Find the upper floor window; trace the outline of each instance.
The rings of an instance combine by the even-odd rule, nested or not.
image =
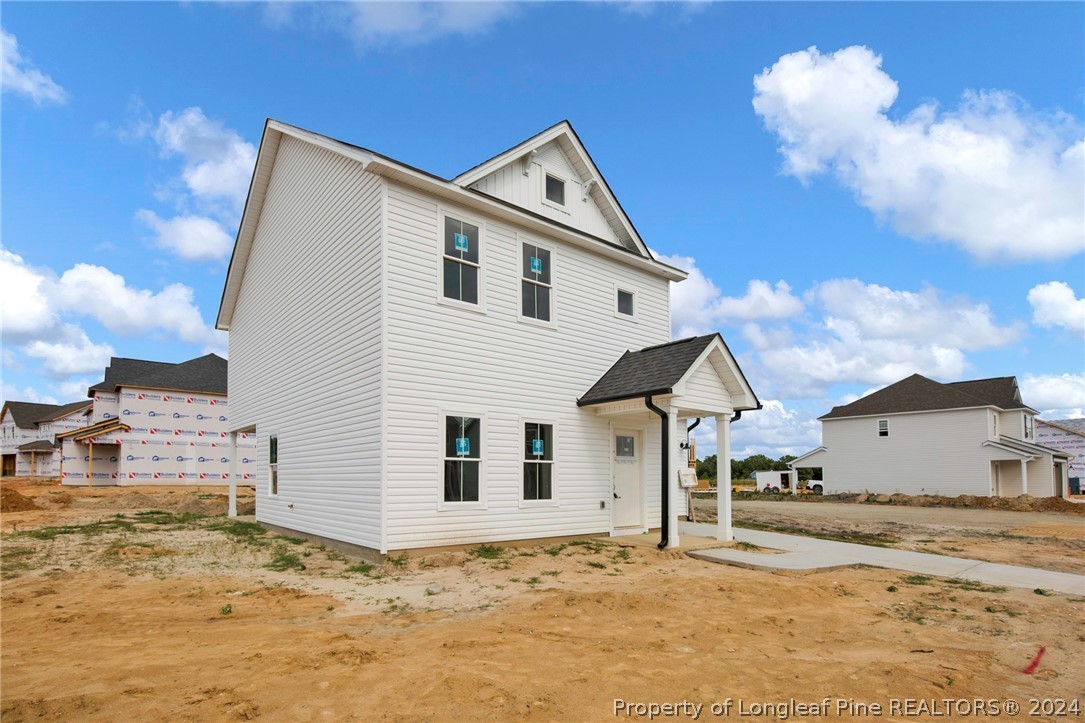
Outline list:
[[[998,427],[998,414],[997,412],[992,415],[992,423],[993,437],[997,438],[999,436]]]
[[[479,301],[480,275],[481,267],[479,241],[479,227],[446,215],[444,222],[443,251],[443,293],[444,298],[477,305]]]
[[[1024,439],[1029,440],[1034,439],[1034,424],[1033,419],[1029,414],[1024,414]]]
[[[889,420],[878,420],[878,437],[889,437]]]
[[[482,420],[477,417],[449,416],[444,418],[444,483],[443,502],[478,502],[480,498],[480,475],[482,444]]]
[[[551,321],[552,286],[551,273],[551,252],[547,249],[525,242],[522,246],[522,297],[521,312],[523,317],[545,321]]]
[[[546,200],[559,205],[565,206],[565,182],[562,180],[550,174],[546,174],[545,181],[545,194]]]
[[[631,317],[635,316],[635,296],[634,292],[621,289],[617,289],[617,296],[616,305],[617,313],[622,315]]]

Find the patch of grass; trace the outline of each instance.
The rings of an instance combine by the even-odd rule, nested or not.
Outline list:
[[[526,585],[534,589],[542,582],[540,577],[534,576],[524,581]]]
[[[549,555],[555,557],[561,554],[561,552],[568,546],[564,544],[560,544],[550,547],[544,548],[544,552]]]
[[[35,552],[32,548],[18,546],[7,543],[0,547],[0,567],[3,579],[12,579],[19,576],[21,572],[31,569]]]
[[[975,581],[962,579],[951,578],[944,581],[946,584],[954,586],[961,590],[988,593],[1003,593],[1009,589],[1002,586],[996,586],[986,585]]]
[[[347,567],[344,572],[355,574],[369,575],[374,570],[374,564],[363,563],[362,564],[358,564]]]
[[[896,592],[898,591],[898,587],[894,585],[891,585],[886,588],[888,592]]]
[[[735,526],[750,529],[776,532],[811,537],[818,539],[846,542],[878,547],[890,547],[899,542],[900,539],[886,533],[866,533],[847,531],[833,531],[811,530],[806,528],[788,525],[777,525],[752,521],[735,522]]]
[[[135,522],[160,525],[189,525],[197,522],[203,519],[204,515],[190,512],[176,513],[160,510],[146,510],[133,513],[132,517]]]
[[[468,554],[476,558],[492,560],[496,560],[502,558],[505,554],[505,549],[499,546],[487,544],[482,544],[477,547],[468,550]]]
[[[275,550],[273,558],[263,568],[278,572],[284,572],[290,570],[302,571],[306,569],[299,556],[295,553],[291,552],[284,546],[281,546]]]
[[[629,548],[620,548],[615,554],[613,558],[615,562],[620,561],[627,561],[631,559],[631,554]]]
[[[607,546],[606,544],[593,540],[578,540],[568,543],[569,547],[583,547],[586,553],[598,553],[604,550]]]
[[[268,544],[265,538],[267,531],[262,525],[252,522],[237,520],[225,520],[210,525],[209,529],[219,531],[240,542],[260,546]]]
[[[595,561],[587,561],[586,564],[590,567],[597,569],[605,569],[606,565],[603,563]]]
[[[220,614],[224,616],[230,615],[233,611],[232,604],[226,604],[220,608]]]
[[[124,519],[123,515],[118,515],[114,518],[81,525],[65,525],[41,528],[18,533],[34,539],[43,540],[52,540],[62,535],[79,534],[89,536],[104,534],[108,532],[123,531],[132,532],[136,530],[134,523],[128,520]]]
[[[1035,595],[1046,596],[1050,596],[1053,594],[1049,591],[1041,588],[1037,588],[1033,591]]]
[[[544,570],[541,575],[556,577],[560,575],[562,571],[556,570]]]
[[[409,557],[406,551],[397,556],[386,556],[385,561],[388,564],[397,569],[406,569],[409,563]]]
[[[278,538],[280,540],[290,544],[299,545],[303,544],[307,541],[302,538],[295,537],[283,535],[279,535]]]
[[[737,542],[735,546],[743,550],[750,551],[754,551],[762,549],[761,547],[755,544],[743,541],[739,541],[741,542]]]
[[[929,576],[919,575],[910,575],[901,579],[901,582],[910,585],[926,585],[930,583],[933,578]]]

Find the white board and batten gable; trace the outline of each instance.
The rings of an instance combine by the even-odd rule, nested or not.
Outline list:
[[[453,182],[486,194],[643,255],[648,255],[647,248],[569,123],[564,120],[556,125],[454,178]],[[552,189],[557,184],[563,192],[550,199],[547,193],[548,175]]]

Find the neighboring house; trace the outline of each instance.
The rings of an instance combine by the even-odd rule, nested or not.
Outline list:
[[[103,381],[89,388],[88,425],[56,435],[64,446],[60,474],[63,485],[220,484],[231,477],[231,459],[237,459],[235,472],[243,481],[254,478],[254,441],[243,435],[239,440],[228,435],[227,361],[213,354],[178,364],[112,357]]]
[[[448,181],[364,149],[272,120],[267,121],[216,324],[230,334],[231,430],[255,432],[258,442],[256,518],[262,522],[379,551],[586,534],[639,534],[662,524],[669,544],[677,544],[677,516],[685,506],[677,472],[687,464],[678,431],[680,419],[714,416],[719,422],[720,468],[729,470],[729,419],[760,405],[719,334],[670,342],[669,286],[687,274],[654,259],[570,125],[565,121]],[[730,535],[730,495],[722,495],[721,535]]]
[[[1069,456],[1068,473],[1068,489],[1071,494],[1082,494],[1083,480],[1085,480],[1085,418],[1075,419],[1047,420],[1036,419],[1036,440],[1044,446],[1059,450]]]
[[[0,453],[3,476],[38,477],[59,477],[60,458],[59,445],[55,440],[58,433],[78,428],[86,424],[86,413],[92,402],[84,401],[58,405],[12,401],[4,403],[0,418]]]
[[[916,374],[822,416],[822,446],[790,462],[792,469],[821,468],[823,481],[809,484],[812,490],[820,486],[825,493],[849,492],[902,493],[912,495],[1065,496],[1067,488],[1068,455],[1037,443],[1035,434],[1036,412],[1023,402],[1014,376],[943,384]]]

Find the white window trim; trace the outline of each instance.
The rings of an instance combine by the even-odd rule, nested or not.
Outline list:
[[[613,284],[612,305],[612,312],[615,317],[621,319],[634,322],[638,320],[639,306],[637,290],[616,283]],[[632,294],[633,298],[633,315],[624,314],[618,310],[618,292],[620,291]]]
[[[486,476],[487,469],[486,456],[489,452],[489,441],[487,437],[488,425],[486,413],[478,410],[448,409],[440,409],[438,416],[437,440],[438,444],[437,456],[436,497],[438,511],[474,510],[487,510],[488,487]],[[444,445],[445,439],[446,420],[448,416],[478,418],[480,422],[480,440],[482,447],[482,454],[476,459],[479,463],[479,500],[475,502],[465,502],[445,501],[444,496],[444,464],[446,460]]]
[[[559,426],[556,419],[539,416],[520,416],[518,420],[519,427],[517,456],[518,472],[517,476],[519,489],[518,494],[520,508],[555,508],[560,507],[559,480]],[[548,500],[529,500],[524,498],[524,463],[532,460],[525,459],[524,452],[526,445],[526,431],[524,426],[528,423],[548,424],[552,426],[553,432],[553,443],[551,467],[551,483],[552,497]]]
[[[485,290],[486,266],[486,239],[487,229],[484,219],[454,207],[438,206],[436,221],[436,296],[438,304],[482,314],[486,314],[486,295]],[[451,298],[445,297],[443,286],[443,267],[446,256],[444,249],[444,223],[446,215],[474,225],[479,229],[479,260],[477,266],[479,270],[478,283],[478,303],[474,304]],[[470,265],[475,265],[470,262],[461,262]]]
[[[517,269],[516,303],[517,307],[517,317],[519,322],[546,328],[557,328],[557,296],[556,292],[557,270],[557,252],[553,244],[538,241],[533,238],[517,232],[516,238],[519,250],[519,263]],[[547,286],[550,290],[550,321],[524,316],[523,311],[522,286],[524,281],[531,281],[523,275],[524,260],[524,243],[544,249],[550,252],[551,280]]]
[[[558,211],[567,215],[572,215],[569,209],[570,190],[571,184],[570,180],[561,174],[540,165],[542,171],[541,176],[541,204],[551,209]],[[559,204],[549,200],[546,196],[546,176],[550,176],[563,183],[565,192],[565,204]]]
[[[876,433],[879,438],[888,438],[890,435],[890,425],[888,419],[878,419]],[[881,426],[884,421],[885,425],[885,433],[883,436],[881,433]]]
[[[1023,435],[1022,439],[1027,441],[1034,440],[1035,434],[1035,423],[1032,417],[1027,413],[1023,413],[1022,416],[1023,425],[1022,429]]]
[[[275,439],[277,444],[280,435],[276,432],[272,432],[268,434],[268,444],[267,451],[268,457],[266,465],[268,473],[267,488],[267,493],[270,498],[278,498],[281,493],[281,478],[278,477],[278,470],[279,466],[278,457],[278,447],[276,450],[276,462],[273,464],[270,459],[271,439]],[[273,488],[272,481],[274,475],[276,483]]]

